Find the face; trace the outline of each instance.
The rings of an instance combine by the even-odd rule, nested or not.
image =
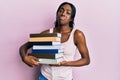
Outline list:
[[[59,24],[62,25],[69,25],[69,23],[72,19],[71,18],[72,10],[70,5],[66,4],[62,6],[59,10],[57,14],[57,19]]]

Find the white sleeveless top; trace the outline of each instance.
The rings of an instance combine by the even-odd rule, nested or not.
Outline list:
[[[72,80],[73,76],[72,78],[72,67],[66,66],[60,66],[56,67],[56,66],[42,65],[41,68],[41,73],[49,80]],[[76,29],[73,28],[73,29],[70,35],[68,40],[66,42],[62,43],[61,43],[64,48],[63,60],[68,61],[73,61],[73,60],[75,53],[76,47],[74,43],[74,33]],[[50,33],[53,33],[53,28],[51,28],[50,31]]]

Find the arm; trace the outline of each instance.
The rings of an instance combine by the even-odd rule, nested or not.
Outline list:
[[[28,48],[29,50],[32,46],[29,45],[27,41],[26,43],[22,45],[19,49],[19,51],[22,61],[27,64],[27,65],[31,67],[36,66],[38,66],[39,65],[38,60],[39,59],[33,56],[28,56],[27,54]],[[50,31],[48,30],[45,31],[40,34],[48,33]]]
[[[38,59],[37,58],[32,56],[28,56],[27,53],[28,49],[32,47],[33,46],[28,45],[28,42],[27,42],[21,46],[19,50],[20,55],[23,62],[27,64],[27,65],[31,67],[36,66],[40,65],[37,63]]]
[[[32,47],[33,46],[29,46],[27,41],[26,43],[22,45],[19,49],[19,51],[22,61],[24,61],[24,57],[28,55],[26,54],[28,49]]]
[[[64,66],[81,66],[88,65],[90,62],[89,53],[86,43],[85,37],[83,33],[81,31],[77,30],[76,30],[74,34],[74,40],[77,47],[82,58],[78,60],[74,61],[65,61],[61,62],[61,65]]]

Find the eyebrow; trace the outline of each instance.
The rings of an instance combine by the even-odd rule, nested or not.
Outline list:
[[[72,13],[72,10],[66,9],[67,11],[71,11]],[[62,6],[61,9],[65,10]]]

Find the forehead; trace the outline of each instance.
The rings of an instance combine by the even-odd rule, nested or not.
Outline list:
[[[72,9],[70,5],[68,4],[64,4],[66,5],[61,6],[61,8],[71,11],[72,11]]]

